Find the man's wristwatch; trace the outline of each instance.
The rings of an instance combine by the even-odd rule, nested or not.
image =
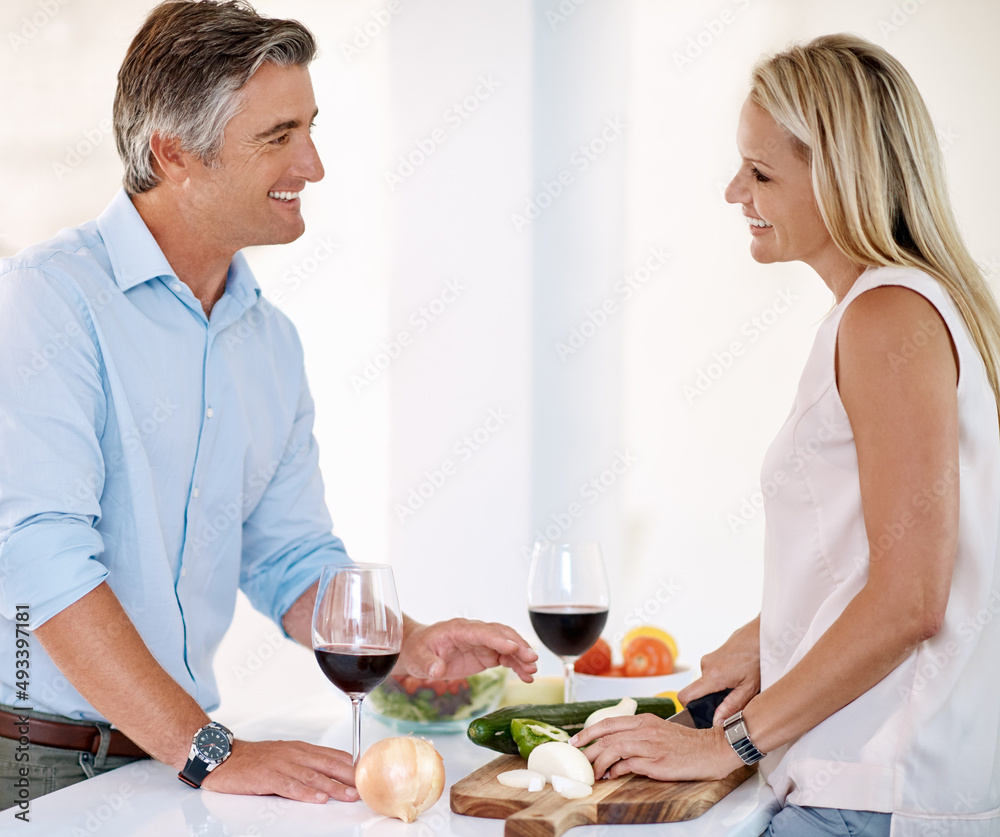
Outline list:
[[[179,779],[194,788],[199,788],[209,773],[224,762],[231,755],[234,737],[232,732],[222,725],[213,721],[199,729],[194,736],[187,762],[178,775]]]
[[[737,754],[746,765],[753,765],[766,755],[757,749],[750,739],[745,723],[742,717],[742,710],[725,720],[723,726],[725,737]]]

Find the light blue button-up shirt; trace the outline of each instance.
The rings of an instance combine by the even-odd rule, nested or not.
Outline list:
[[[191,290],[180,282],[126,194],[121,190],[100,217],[0,262],[0,702],[14,705],[21,682],[15,678],[15,624],[38,626],[106,580],[159,663],[209,712],[219,704],[211,660],[233,616],[238,587],[255,607],[278,622],[293,602],[318,578],[322,564],[347,561],[341,541],[332,534],[312,431],[314,408],[305,378],[301,345],[291,322],[264,298],[241,253],[232,260],[224,294],[207,318]],[[60,674],[37,641],[31,639],[28,704],[38,710],[86,719],[102,718]]]

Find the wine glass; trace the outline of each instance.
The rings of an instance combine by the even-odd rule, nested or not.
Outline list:
[[[600,547],[597,542],[585,542],[554,544],[536,542],[533,549],[528,579],[528,607],[531,624],[542,643],[562,660],[564,667],[564,702],[573,702],[573,680],[575,659],[589,649],[599,637],[605,625],[609,609],[608,583]]]
[[[362,699],[387,677],[395,665],[401,650],[403,625],[391,567],[385,564],[329,564],[322,569],[312,620],[312,643],[318,664],[327,678],[351,699],[353,721],[352,756],[355,765],[361,753],[360,714]]]

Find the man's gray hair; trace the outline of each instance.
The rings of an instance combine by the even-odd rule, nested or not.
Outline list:
[[[284,66],[307,66],[317,54],[313,34],[297,21],[262,17],[245,0],[167,0],[154,8],[135,36],[119,72],[114,107],[114,127],[116,143],[125,168],[123,184],[130,196],[151,190],[160,182],[153,168],[150,140],[154,133],[178,138],[184,148],[208,164],[215,162],[223,146],[225,125],[241,109],[241,89],[265,61]]]

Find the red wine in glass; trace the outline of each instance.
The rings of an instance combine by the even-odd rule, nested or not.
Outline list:
[[[606,623],[609,610],[607,606],[582,606],[550,605],[530,608],[529,615],[532,626],[539,638],[547,648],[557,655],[563,657],[567,656],[576,657],[588,650],[598,639]]]
[[[402,619],[391,569],[388,565],[368,564],[332,564],[324,567],[319,582],[312,623],[312,643],[318,664],[326,677],[350,698],[352,703],[352,754],[355,765],[361,753],[361,705],[365,696],[389,675],[399,656],[402,642]]]
[[[608,583],[600,547],[597,542],[556,543],[536,542],[533,549],[528,581],[528,610],[532,625],[543,644],[561,659],[564,669],[564,702],[573,702],[574,661],[596,641],[608,618],[609,604]]]
[[[384,648],[335,645],[316,648],[314,652],[320,668],[324,674],[336,687],[349,696],[367,695],[386,678],[393,668],[399,656],[399,651]]]

